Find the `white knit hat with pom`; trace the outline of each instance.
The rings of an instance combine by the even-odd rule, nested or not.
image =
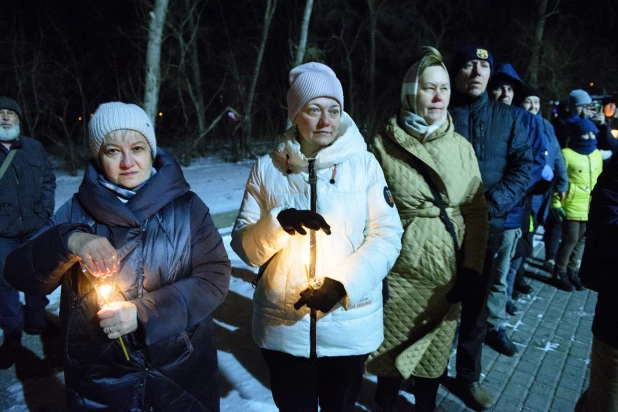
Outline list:
[[[293,123],[295,118],[305,104],[311,100],[318,97],[327,97],[332,98],[338,102],[343,112],[344,99],[342,86],[335,73],[332,69],[321,63],[313,62],[309,62],[296,67],[291,70],[289,74],[290,89],[287,94],[288,112],[289,119]]]
[[[89,144],[92,157],[97,159],[100,148],[104,141],[105,136],[111,132],[123,129],[136,131],[143,135],[149,143],[153,159],[156,155],[156,140],[153,123],[142,108],[134,104],[128,104],[120,102],[108,102],[100,105],[90,120],[89,125]]]

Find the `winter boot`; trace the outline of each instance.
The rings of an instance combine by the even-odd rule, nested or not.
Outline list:
[[[556,270],[555,269],[553,276],[552,281],[557,288],[566,291],[571,292],[574,290],[574,286],[570,282],[566,272],[560,272]]]
[[[516,345],[512,342],[506,334],[506,332],[502,327],[496,330],[488,331],[484,342],[497,352],[510,357],[517,356],[518,352]]]
[[[578,275],[578,271],[574,271],[570,269],[567,269],[567,276],[569,281],[577,291],[582,291],[584,288],[580,280]]]
[[[524,276],[516,275],[514,283],[514,289],[523,294],[530,294],[534,291],[530,284],[527,283],[523,277]]]

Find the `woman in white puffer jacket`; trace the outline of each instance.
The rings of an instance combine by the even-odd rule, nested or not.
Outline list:
[[[402,225],[379,163],[369,152],[356,124],[343,110],[343,90],[334,72],[321,63],[306,63],[290,71],[290,89],[287,96],[289,117],[293,125],[283,136],[282,141],[271,154],[258,159],[249,177],[242,205],[232,233],[232,248],[247,264],[260,267],[260,277],[254,296],[253,337],[262,350],[270,371],[271,388],[275,402],[280,410],[315,410],[317,397],[322,410],[353,410],[362,379],[363,366],[368,354],[377,349],[383,339],[382,282],[398,256],[401,246]],[[315,278],[310,288],[310,229],[315,231]],[[310,169],[315,170],[317,199],[315,211],[311,212]],[[315,344],[310,344],[311,308],[315,315]]]

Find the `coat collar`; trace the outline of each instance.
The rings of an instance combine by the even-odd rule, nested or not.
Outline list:
[[[157,156],[154,162],[154,166],[157,170],[156,174],[150,177],[147,183],[125,204],[118,199],[115,193],[100,185],[98,181],[99,169],[95,161],[91,161],[86,169],[84,177],[77,194],[78,200],[87,212],[97,221],[110,226],[133,227],[139,227],[144,220],[150,217],[167,204],[188,191],[190,188],[184,177],[181,169],[177,162],[162,149],[157,148]]]
[[[355,123],[347,113],[343,111],[338,135],[330,146],[326,147],[319,151],[315,157],[316,170],[329,168],[363,152],[367,152],[367,146],[364,139]],[[272,155],[281,158],[284,162],[289,155],[289,164],[292,170],[307,170],[308,160],[300,151],[300,144],[295,137],[295,128],[291,127],[286,131],[282,137],[281,143],[275,149]]]

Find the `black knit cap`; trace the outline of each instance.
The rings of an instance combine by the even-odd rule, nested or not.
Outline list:
[[[494,62],[492,54],[485,48],[481,46],[475,45],[469,45],[459,51],[454,57],[451,64],[450,69],[451,76],[456,76],[458,71],[468,62],[472,60],[484,60],[488,61],[490,66],[491,74],[493,74],[494,68]]]
[[[530,96],[535,96],[540,98],[540,93],[534,88],[530,86],[524,85],[524,86],[521,91],[520,96],[522,100]]]
[[[0,109],[3,109],[10,110],[16,113],[21,120],[22,117],[22,112],[20,107],[17,102],[10,98],[5,96],[0,96]]]

